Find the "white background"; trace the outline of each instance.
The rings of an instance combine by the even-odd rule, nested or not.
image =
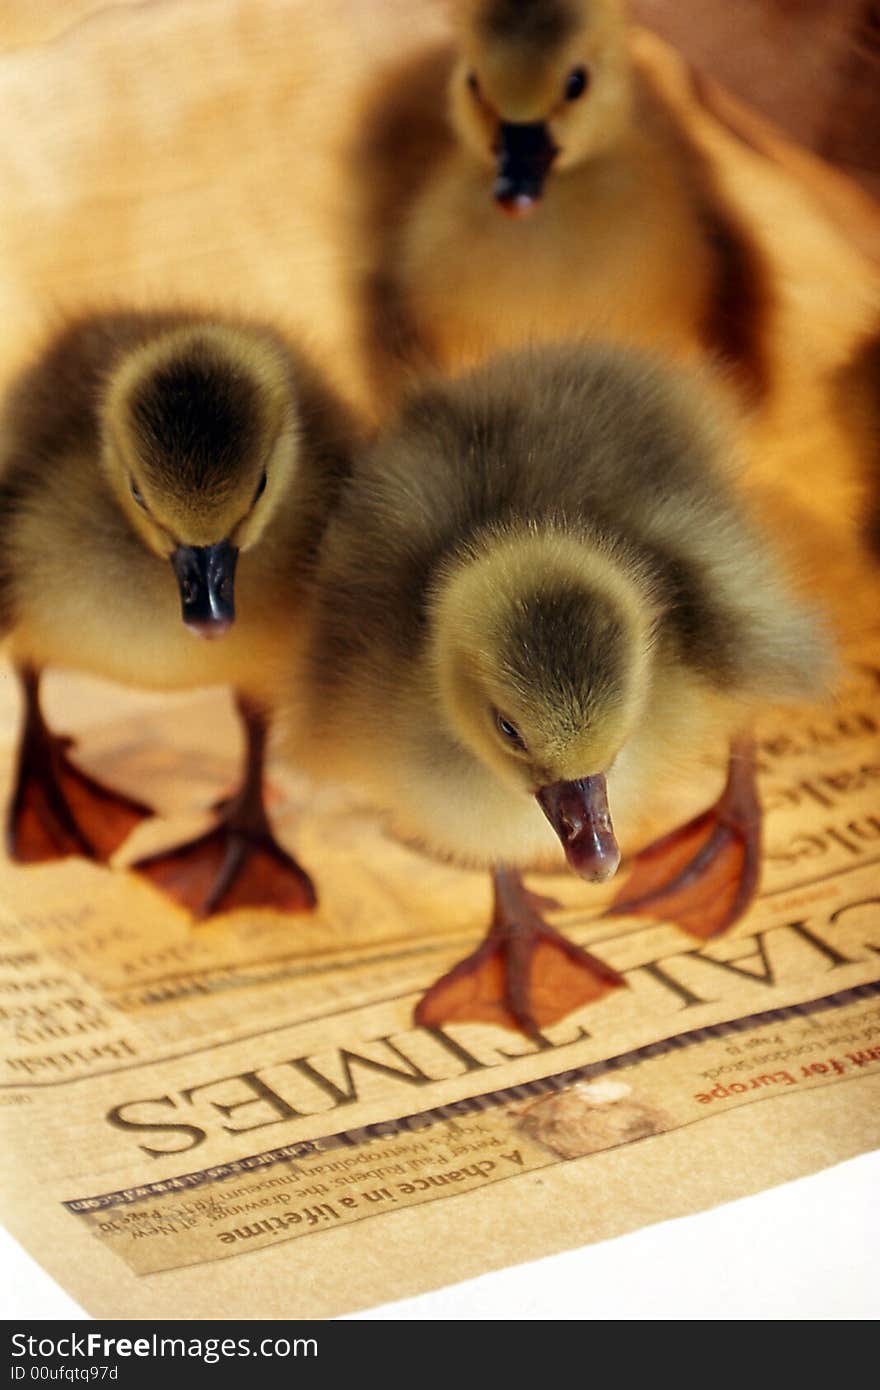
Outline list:
[[[355,1315],[365,1319],[490,1320],[598,1319],[613,1320],[867,1320],[880,1316],[880,1154],[874,1152],[815,1175],[697,1215],[656,1225],[621,1238],[488,1275],[438,1291]],[[0,1229],[0,1263],[7,1319],[83,1318],[87,1316],[7,1234]]]

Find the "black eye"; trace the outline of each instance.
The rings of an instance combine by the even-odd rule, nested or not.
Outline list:
[[[467,74],[467,85],[471,93],[478,98],[480,97],[480,85],[476,73],[472,71]]]
[[[499,731],[503,736],[507,740],[515,747],[524,752],[527,751],[526,745],[516,726],[499,712],[496,711],[495,716],[496,725]]]
[[[565,86],[564,93],[566,101],[575,101],[583,95],[588,85],[588,72],[582,65],[572,70],[568,77]]]
[[[263,494],[267,485],[267,474],[264,470],[262,474],[256,489],[253,499],[252,506],[256,504],[256,503]]]
[[[130,488],[131,494],[137,505],[142,509],[146,511],[147,510],[145,501],[134,479],[130,478]]]

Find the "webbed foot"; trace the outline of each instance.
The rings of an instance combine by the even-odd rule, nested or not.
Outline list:
[[[756,788],[753,746],[741,740],[732,748],[726,787],[713,807],[646,847],[635,856],[627,880],[609,908],[606,915],[636,915],[674,923],[696,937],[707,939],[726,930],[746,911],[756,891],[759,877],[762,814]]]
[[[492,925],[482,946],[442,977],[425,994],[415,1010],[415,1021],[422,1025],[437,1026],[451,1022],[484,1021],[519,1030],[532,1037],[573,1010],[604,996],[608,991],[626,983],[617,971],[570,941],[545,921],[541,910],[560,906],[553,900],[529,892],[516,872],[497,869],[493,876],[495,898]]]
[[[7,817],[6,843],[9,856],[19,863],[35,864],[76,855],[105,863],[142,821],[154,815],[149,805],[107,787],[77,767],[67,755],[73,740],[52,733],[43,718],[38,699],[39,674],[29,670],[19,671],[25,698],[25,714],[18,755],[16,774]]]

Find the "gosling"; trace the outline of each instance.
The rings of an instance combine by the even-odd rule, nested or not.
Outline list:
[[[348,469],[352,420],[305,356],[262,325],[181,312],[119,312],[88,314],[62,328],[12,387],[5,404],[0,483],[0,522],[4,538],[0,568],[0,627],[22,686],[25,713],[7,825],[8,852],[19,862],[38,862],[74,854],[105,862],[150,809],[84,775],[68,755],[69,740],[51,733],[40,708],[39,683],[45,667],[59,667],[146,689],[177,690],[219,684],[232,687],[246,738],[245,772],[239,790],[220,807],[217,823],[207,834],[134,866],[183,905],[200,916],[244,905],[302,911],[315,904],[309,875],[273,839],[261,790],[267,726],[276,698],[279,632],[295,612],[317,552],[318,539]]]
[[[722,930],[746,908],[757,881],[760,817],[746,729],[761,702],[803,698],[823,688],[829,659],[821,618],[793,595],[728,480],[726,435],[702,383],[631,350],[599,344],[547,347],[503,356],[453,381],[423,384],[362,459],[324,535],[309,610],[294,637],[282,723],[289,753],[320,776],[354,782],[388,816],[395,833],[432,856],[492,872],[493,922],[483,945],[430,989],[417,1008],[417,1021],[490,1020],[532,1032],[623,982],[609,965],[566,940],[543,917],[547,903],[524,887],[524,870],[557,867],[561,857],[587,882],[609,879],[621,861],[615,822],[632,830],[643,807],[663,796],[664,776],[707,747],[732,745],[729,780],[716,806],[636,860],[634,891],[621,894],[617,909],[664,916],[703,936]]]
[[[768,387],[767,333],[774,295],[766,258],[646,64],[634,55],[620,0],[452,0],[453,35],[384,72],[369,92],[353,143],[350,177],[360,199],[352,249],[365,355],[374,394],[384,411],[393,405],[415,371],[431,365],[457,370],[502,348],[571,336],[618,339],[685,357],[704,352],[728,364],[730,376],[750,400],[759,401]]]

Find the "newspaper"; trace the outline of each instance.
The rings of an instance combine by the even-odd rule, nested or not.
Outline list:
[[[764,721],[758,740],[760,787],[767,814],[764,871],[759,899],[733,932],[705,944],[666,924],[601,916],[602,893],[567,875],[540,880],[566,906],[553,918],[572,938],[620,969],[629,985],[545,1030],[540,1043],[482,1023],[416,1028],[411,1013],[422,989],[476,942],[488,916],[488,886],[482,876],[437,866],[389,839],[367,810],[306,788],[280,769],[273,771],[273,815],[326,892],[314,918],[241,912],[199,927],[133,875],[70,860],[33,869],[0,864],[2,955],[4,1218],[12,1230],[87,1308],[101,1315],[330,1315],[559,1247],[593,1240],[795,1176],[869,1148],[880,1140],[880,758],[880,664],[861,652],[835,705]],[[102,775],[162,788],[163,838],[191,828],[193,804],[206,805],[236,769],[230,738],[220,753],[209,735],[232,729],[222,694],[209,692],[168,710],[157,700],[103,719],[82,737]],[[96,684],[57,682],[54,703],[72,712],[98,708]]]

